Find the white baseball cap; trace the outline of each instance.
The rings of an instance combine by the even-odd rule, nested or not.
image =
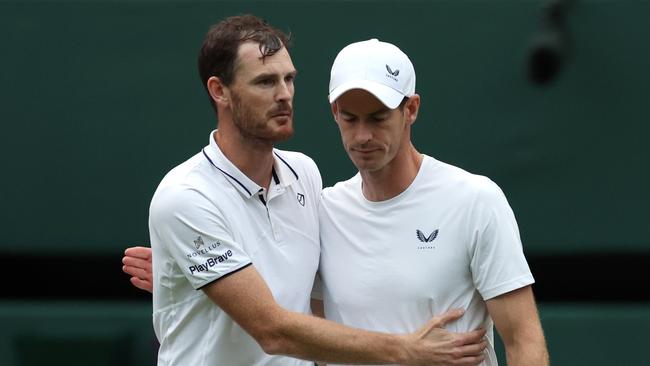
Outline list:
[[[391,109],[396,109],[404,98],[415,94],[415,83],[416,79],[413,65],[407,55],[394,45],[374,39],[350,44],[341,50],[333,62],[329,87],[329,102],[332,103],[344,93],[352,89],[362,89],[368,91],[376,97],[387,107]]]

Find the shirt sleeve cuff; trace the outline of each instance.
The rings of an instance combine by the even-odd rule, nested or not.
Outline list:
[[[250,262],[246,263],[243,263],[243,265],[236,267],[232,268],[229,272],[222,274],[218,277],[211,280],[195,288],[197,290],[199,290],[219,280],[229,276],[242,270],[253,264]]]
[[[480,291],[481,295],[484,300],[488,300],[511,291],[533,284],[535,282],[532,274],[527,274],[514,279],[491,288],[486,290]]]

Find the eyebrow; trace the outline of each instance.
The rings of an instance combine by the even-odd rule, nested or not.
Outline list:
[[[271,78],[275,79],[279,75],[276,73],[263,73],[259,75],[252,79],[252,82],[256,82],[264,79]],[[297,74],[297,70],[295,70],[285,74],[284,76],[291,76],[295,77]]]

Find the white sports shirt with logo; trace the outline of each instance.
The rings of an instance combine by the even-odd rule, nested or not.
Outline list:
[[[149,224],[153,257],[153,321],[155,333],[160,343],[157,365],[228,366],[306,366],[314,363],[291,358],[267,355],[253,339],[199,289],[252,264],[268,285],[276,301],[287,310],[309,313],[310,295],[319,258],[318,221],[318,206],[322,183],[318,169],[311,159],[300,153],[274,150],[273,178],[268,192],[249,179],[222,154],[211,134],[210,143],[199,153],[170,171],[161,182],[151,202]]]
[[[493,325],[484,301],[535,282],[524,256],[515,217],[501,189],[489,179],[424,156],[420,170],[409,188],[394,198],[379,202],[368,201],[361,192],[362,181],[359,174],[323,191],[320,210],[321,244],[320,274],[326,318],[353,327],[392,333],[412,332],[418,329],[432,317],[453,308],[464,308],[466,312],[461,319],[448,325],[447,330],[462,332],[486,326],[490,343],[484,365],[497,365],[493,344]]]

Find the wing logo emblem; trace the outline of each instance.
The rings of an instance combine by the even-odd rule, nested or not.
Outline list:
[[[439,229],[434,230],[430,235],[426,236],[423,232],[418,229],[417,231],[416,229],[416,235],[419,241],[422,242],[427,243],[431,242],[437,238],[439,231]]]
[[[386,68],[389,74],[390,73],[392,76],[397,77],[399,74],[399,69],[398,69],[394,71],[387,65],[386,64]]]

